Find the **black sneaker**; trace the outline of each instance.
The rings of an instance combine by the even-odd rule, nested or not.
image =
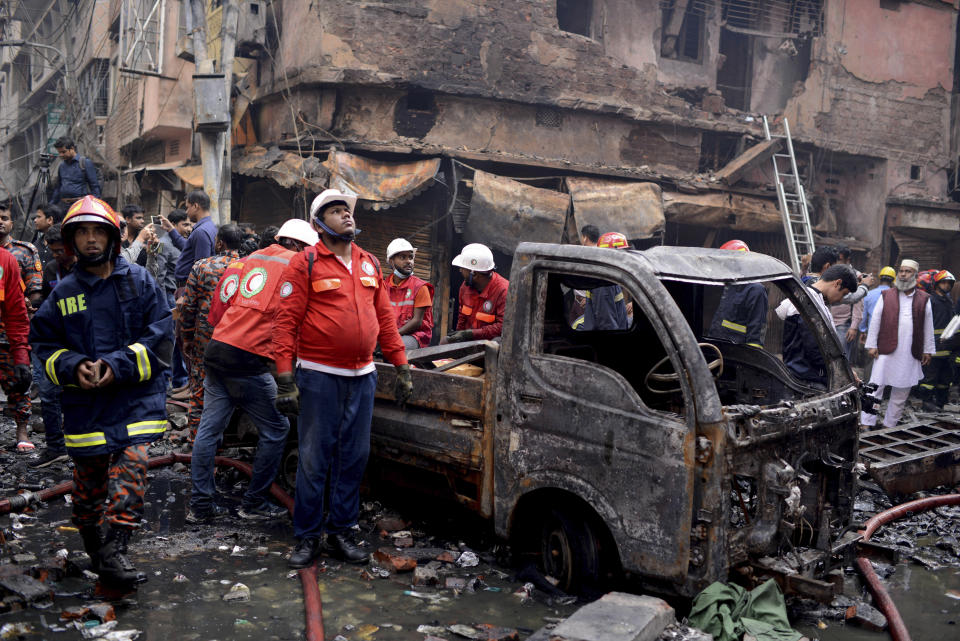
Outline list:
[[[30,468],[45,468],[55,463],[62,462],[69,460],[69,455],[65,452],[58,452],[47,449],[37,458],[29,463]]]
[[[288,567],[295,569],[305,568],[311,565],[319,555],[322,547],[320,538],[316,537],[304,537],[296,546],[288,560]]]
[[[253,508],[240,507],[237,514],[239,518],[250,521],[265,521],[278,520],[284,518],[289,514],[287,510],[275,504],[266,502],[257,507]]]
[[[187,510],[185,521],[189,524],[197,524],[208,523],[218,517],[226,516],[229,511],[224,507],[212,503],[211,507],[201,510],[194,510],[192,507]]]

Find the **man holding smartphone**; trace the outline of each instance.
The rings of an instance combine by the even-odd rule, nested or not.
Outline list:
[[[161,437],[166,430],[165,380],[173,349],[171,312],[162,290],[144,268],[127,262],[120,254],[120,218],[105,201],[87,195],[71,206],[61,227],[65,252],[77,256],[77,267],[59,282],[34,316],[29,339],[52,383],[63,386],[62,400],[63,428],[68,454],[74,459],[73,519],[96,571],[104,582],[129,588],[147,579],[126,558],[128,540],[142,520],[149,443]],[[108,523],[108,533],[103,538],[101,521]]]

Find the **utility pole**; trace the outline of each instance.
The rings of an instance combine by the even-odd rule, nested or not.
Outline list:
[[[239,10],[236,0],[224,0],[221,28],[222,47],[221,52],[221,69],[225,78],[227,103],[231,105],[231,98],[233,83],[233,73],[239,18]],[[220,195],[220,206],[221,218],[224,223],[232,221],[231,209],[232,189],[232,125],[233,121],[231,108],[230,124],[222,135],[224,153],[222,157],[223,163],[221,177],[222,183]]]
[[[218,225],[222,223],[219,207],[219,198],[221,182],[221,167],[223,147],[222,139],[218,134],[200,131],[200,141],[204,191],[210,198],[211,204],[210,213],[214,223]],[[206,74],[213,73],[214,67],[213,61],[209,60],[206,43],[206,20],[204,0],[190,0],[190,7],[194,24],[193,37],[195,64],[195,71],[199,74]]]

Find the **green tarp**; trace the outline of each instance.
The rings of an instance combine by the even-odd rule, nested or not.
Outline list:
[[[716,582],[707,587],[695,598],[688,620],[689,625],[713,635],[715,641],[739,641],[746,632],[761,641],[797,641],[804,636],[791,628],[786,613],[785,602],[777,584],[771,579],[749,592],[737,585]]]

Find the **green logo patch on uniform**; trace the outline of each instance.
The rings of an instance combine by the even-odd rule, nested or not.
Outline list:
[[[225,279],[220,291],[220,298],[221,302],[226,303],[233,297],[239,285],[240,278],[238,274],[232,274]]]
[[[250,298],[262,291],[266,284],[268,275],[266,269],[257,267],[253,269],[245,275],[240,285],[240,294],[246,298]]]

